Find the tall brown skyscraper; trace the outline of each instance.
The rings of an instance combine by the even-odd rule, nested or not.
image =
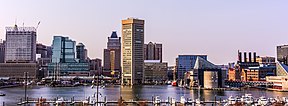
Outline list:
[[[122,71],[123,75],[122,76],[122,84],[131,85],[140,84],[143,82],[144,62],[144,20],[137,19],[133,18],[129,18],[125,20],[122,20],[122,67]]]
[[[144,59],[147,60],[160,60],[161,63],[162,61],[162,44],[155,43],[149,42],[148,44],[144,44]]]
[[[121,37],[118,37],[116,32],[114,32],[116,31],[112,32],[111,37],[108,37],[107,49],[104,49],[104,70],[103,74],[109,76],[118,76],[121,70]]]

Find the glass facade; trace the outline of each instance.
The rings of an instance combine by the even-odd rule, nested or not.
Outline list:
[[[53,54],[52,55],[52,63],[72,63],[76,62],[75,55],[75,41],[71,40],[67,37],[58,36],[54,36],[52,47]]]
[[[76,60],[75,55],[75,46],[76,42],[72,40],[67,37],[59,36],[54,36],[53,40],[52,49],[52,63],[48,64],[49,76],[52,76],[55,71],[60,71],[60,75],[63,76],[69,76],[69,73],[80,72],[84,72],[89,73],[89,63],[80,63]]]
[[[204,59],[205,60],[207,60],[207,55],[179,55],[176,62],[177,70],[177,78],[179,79],[183,79],[184,77],[185,72],[192,71],[190,70],[194,69],[195,63],[198,56]]]

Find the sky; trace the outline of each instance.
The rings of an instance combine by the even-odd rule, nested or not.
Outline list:
[[[37,42],[42,44],[51,45],[52,40],[54,35],[63,35],[69,37],[78,43],[81,42],[85,44],[88,50],[88,56],[91,58],[99,58],[103,59],[103,49],[106,48],[107,38],[111,35],[112,31],[117,31],[118,36],[121,36],[121,20],[131,17],[145,19],[145,42],[155,42],[163,44],[163,61],[168,62],[170,66],[175,64],[175,58],[180,54],[204,54],[208,55],[208,60],[216,64],[225,64],[237,61],[237,50],[244,51],[254,51],[261,56],[276,56],[276,46],[286,44],[288,44],[288,16],[287,12],[288,8],[288,0],[194,0],[102,0],[11,0],[1,0],[0,7],[0,39],[5,39],[5,27],[12,26],[16,23],[20,26],[32,26],[36,27],[38,22],[41,22],[38,28]]]

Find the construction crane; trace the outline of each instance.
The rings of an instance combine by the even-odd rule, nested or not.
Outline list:
[[[37,30],[40,24],[40,21],[39,21],[36,27],[36,31]]]

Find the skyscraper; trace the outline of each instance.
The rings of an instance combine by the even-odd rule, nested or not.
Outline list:
[[[147,60],[160,60],[162,63],[162,44],[155,43],[149,42],[148,44],[144,44],[144,59]]]
[[[144,55],[143,57],[144,51],[144,20],[137,19],[133,18],[129,18],[125,20],[122,20],[122,67],[122,74],[123,72],[122,79],[122,84],[134,85],[135,84],[141,84],[143,81],[144,60]]]
[[[114,30],[111,35],[111,37],[108,37],[107,49],[104,49],[104,72],[103,74],[107,76],[118,76],[121,70],[121,37],[118,37],[116,32]]]
[[[13,27],[6,27],[6,35],[5,60],[6,63],[25,63],[36,62],[36,29],[33,27],[19,27],[16,25]]]

